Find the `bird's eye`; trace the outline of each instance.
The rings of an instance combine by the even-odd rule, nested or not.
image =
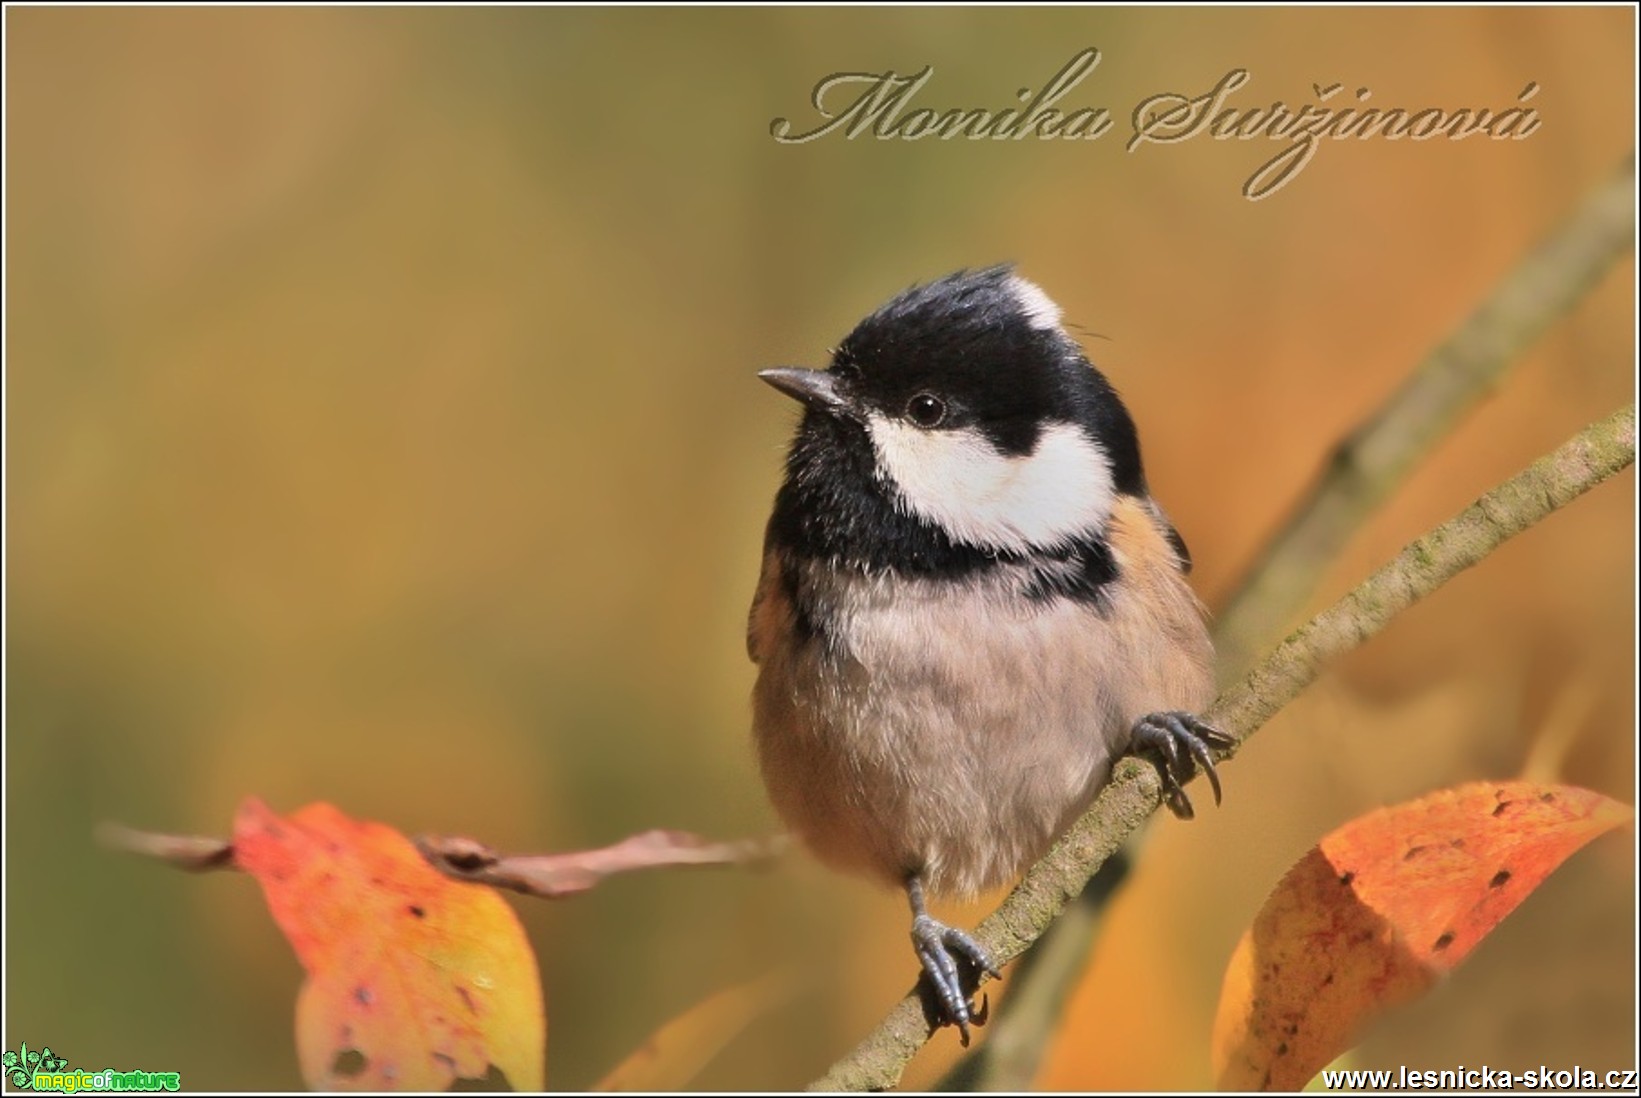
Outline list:
[[[935,427],[945,418],[946,406],[939,398],[927,393],[920,393],[911,398],[906,407],[906,416],[915,424],[926,429]]]

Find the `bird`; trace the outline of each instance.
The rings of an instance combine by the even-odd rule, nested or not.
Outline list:
[[[826,369],[768,368],[757,376],[803,406],[765,533],[762,565],[746,628],[748,653],[757,668],[751,723],[761,776],[773,806],[788,830],[824,864],[904,889],[912,913],[912,946],[932,992],[931,1023],[956,1025],[964,1046],[985,1015],[965,989],[999,968],[974,936],[929,915],[929,897],[967,898],[1017,877],[1091,803],[1123,753],[1144,753],[1159,770],[1166,804],[1180,817],[1193,815],[1182,785],[1201,769],[1221,799],[1213,752],[1233,742],[1197,715],[1213,696],[1213,654],[1203,607],[1186,580],[1192,561],[1184,541],[1148,490],[1134,421],[1114,388],[1067,331],[1059,306],[1010,264],[963,270],[905,290],[865,317],[832,352]]]

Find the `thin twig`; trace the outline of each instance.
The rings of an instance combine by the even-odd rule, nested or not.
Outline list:
[[[1360,586],[1291,635],[1242,680],[1228,688],[1205,714],[1212,723],[1242,742],[1314,680],[1321,667],[1379,632],[1393,617],[1478,562],[1504,542],[1634,462],[1636,426],[1633,404],[1588,428],[1405,549]],[[1010,961],[1031,945],[1099,868],[1159,805],[1161,791],[1155,768],[1125,758],[1091,807],[1026,875],[998,909],[978,926],[975,936],[999,963]],[[896,1086],[907,1063],[933,1032],[915,990],[894,1006],[877,1028],[810,1087],[815,1090],[880,1090]]]
[[[95,834],[99,843],[108,848],[158,860],[177,868],[192,872],[238,868],[233,859],[233,845],[226,840],[202,836],[185,836],[141,831],[106,821],[98,826]]]
[[[502,855],[476,840],[462,837],[420,836],[414,842],[432,867],[453,879],[503,888],[539,898],[558,899],[585,891],[612,874],[648,869],[716,865],[752,865],[768,861],[786,849],[786,836],[718,843],[685,831],[653,830],[636,834],[603,849],[541,855]],[[141,831],[114,823],[104,823],[97,828],[96,837],[105,847],[150,858],[187,871],[238,870],[233,843],[222,839]]]
[[[474,840],[460,837],[420,836],[414,841],[425,858],[441,872],[458,879],[507,889],[537,898],[560,899],[587,890],[612,874],[665,867],[743,865],[767,862],[786,847],[785,837],[717,843],[684,831],[654,830],[640,833],[602,849],[545,855],[503,855]]]
[[[1221,683],[1234,680],[1303,607],[1323,573],[1365,518],[1398,487],[1417,463],[1495,385],[1514,361],[1548,326],[1580,300],[1602,274],[1631,248],[1635,230],[1635,163],[1633,152],[1610,180],[1587,196],[1565,222],[1530,253],[1446,341],[1435,349],[1384,404],[1339,444],[1311,489],[1217,613],[1216,650]]]

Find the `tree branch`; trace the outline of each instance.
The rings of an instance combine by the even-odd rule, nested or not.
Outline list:
[[[1584,294],[1624,249],[1633,231],[1633,157],[1549,236],[1444,345],[1431,352],[1389,400],[1337,446],[1331,472],[1325,471],[1287,520],[1268,540],[1234,594],[1217,611],[1214,628],[1220,682],[1232,681],[1308,598],[1337,551],[1411,471],[1418,457],[1454,426],[1515,361],[1513,353],[1496,349],[1530,342],[1536,331]],[[986,1041],[968,1053],[940,1084],[942,1089],[1017,1090],[1029,1085],[1053,1028],[1041,1020],[1058,1016],[1076,974],[1055,972],[1047,963],[1034,963],[1015,974]],[[1059,957],[1086,957],[1099,919],[1086,900],[1070,908],[1033,948],[1033,956],[1048,951]],[[1371,459],[1378,469],[1370,495],[1362,494],[1364,463]],[[1118,862],[1112,860],[1089,885],[1094,890]],[[1531,315],[1521,313],[1521,286],[1531,291],[1524,302]],[[1101,894],[1108,898],[1121,882],[1112,880]]]
[[[1263,551],[1230,599],[1218,609],[1215,636],[1221,682],[1239,677],[1269,641],[1303,607],[1321,575],[1363,520],[1400,484],[1415,465],[1493,387],[1518,357],[1552,322],[1578,302],[1599,277],[1631,247],[1635,229],[1635,164],[1633,152],[1609,181],[1589,194],[1565,222],[1526,257],[1445,342],[1438,346],[1388,400],[1339,444],[1308,494]]]
[[[1226,690],[1206,713],[1207,719],[1241,743],[1314,680],[1323,665],[1372,637],[1400,612],[1478,562],[1504,542],[1634,462],[1636,426],[1633,404],[1588,428],[1405,549],[1361,585],[1290,636],[1244,678]],[[1154,768],[1128,757],[1116,766],[1112,782],[1044,857],[1032,867],[999,908],[978,926],[976,936],[1001,965],[1028,949],[1099,868],[1160,804],[1160,785]],[[915,990],[895,1005],[877,1028],[810,1087],[814,1090],[882,1090],[897,1085],[905,1066],[933,1032]]]

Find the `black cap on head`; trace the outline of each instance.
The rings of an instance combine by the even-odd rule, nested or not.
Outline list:
[[[1117,490],[1141,496],[1145,485],[1134,425],[1116,392],[1061,327],[1059,310],[1037,286],[1015,274],[1012,265],[1004,264],[973,271],[965,270],[904,291],[864,319],[836,349],[831,371],[842,375],[860,403],[895,416],[903,413],[912,397],[931,392],[947,404],[946,428],[972,427],[985,435],[1002,453],[1019,455],[1031,453],[1045,424],[1064,421],[1082,426],[1108,453]]]

